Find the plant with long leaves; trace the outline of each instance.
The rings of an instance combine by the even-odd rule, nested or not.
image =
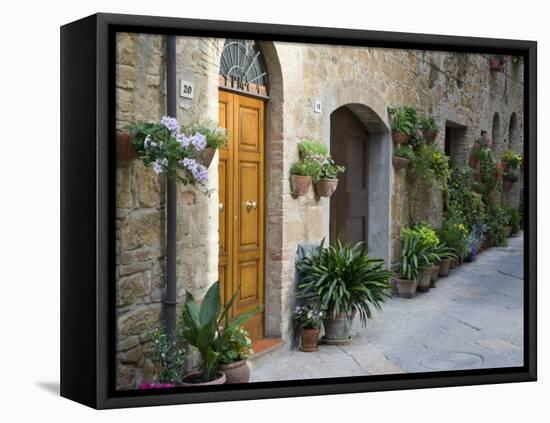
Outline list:
[[[260,306],[229,320],[229,311],[238,294],[238,290],[222,309],[220,297],[220,284],[217,280],[209,289],[200,305],[194,300],[192,294],[188,292],[182,310],[182,324],[181,335],[188,344],[197,348],[202,358],[202,378],[204,382],[213,380],[217,374],[225,343],[230,342],[230,337],[234,330],[260,311]]]
[[[401,254],[401,272],[404,277],[409,280],[416,280],[421,272],[423,271],[436,261],[437,256],[434,252],[434,247],[431,245],[426,245],[423,241],[421,236],[414,232],[404,233],[402,253]]]
[[[302,248],[303,258],[297,262],[297,268],[302,277],[301,282],[298,286],[298,297],[310,302],[320,302],[328,311],[327,315],[333,318],[342,312],[349,317],[355,308],[358,312],[363,326],[372,315],[373,307],[379,310],[387,295],[385,291],[391,286],[387,282],[393,276],[392,272],[385,269],[383,260],[369,257],[365,244],[360,242],[352,246],[348,244],[344,245],[339,241],[333,246],[324,247],[324,238],[319,247],[309,255],[305,255]]]

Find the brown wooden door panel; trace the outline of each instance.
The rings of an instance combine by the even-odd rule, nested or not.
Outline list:
[[[368,238],[368,157],[367,132],[360,120],[348,108],[342,107],[331,113],[331,153],[335,161],[346,166],[346,171],[340,179],[338,188],[330,201],[330,239],[332,243],[339,239],[343,242],[355,243],[361,241],[367,242]]]
[[[264,101],[220,90],[220,125],[227,128],[229,141],[226,149],[220,152],[219,178],[220,200],[220,278],[224,271],[225,283],[225,302],[241,287],[231,313],[234,317],[264,303],[264,138]],[[262,311],[245,325],[253,340],[262,339],[264,332],[264,315]]]

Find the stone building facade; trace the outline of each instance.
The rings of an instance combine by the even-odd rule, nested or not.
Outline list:
[[[265,104],[265,313],[264,336],[288,340],[291,336],[291,312],[294,305],[295,261],[298,244],[313,244],[329,238],[330,206],[328,199],[316,197],[312,188],[306,197],[292,198],[288,170],[298,156],[297,143],[305,139],[330,144],[332,113],[343,106],[362,122],[368,134],[368,245],[371,253],[384,259],[389,267],[399,258],[401,229],[409,224],[411,218],[427,220],[437,225],[442,219],[442,190],[435,188],[422,192],[413,200],[410,195],[411,184],[406,171],[395,171],[391,164],[392,150],[388,107],[392,105],[410,105],[437,118],[440,131],[436,142],[443,149],[446,142],[452,159],[466,159],[471,145],[483,129],[492,135],[497,156],[507,148],[523,151],[523,62],[507,64],[506,72],[489,71],[489,55],[259,41],[269,81],[269,99]],[[164,283],[165,205],[164,181],[136,160],[117,163],[117,387],[130,388],[155,377],[155,368],[150,358],[148,342],[151,330],[161,325]],[[116,104],[117,129],[139,121],[158,121],[165,113],[165,38],[157,35],[119,33],[117,37]],[[200,298],[218,277],[218,224],[219,203],[217,190],[208,198],[197,190],[178,184],[177,271],[178,300],[188,291]],[[178,120],[183,123],[218,120],[218,93],[220,81],[220,62],[225,39],[177,37],[177,78],[194,84],[194,99],[178,98]],[[217,154],[209,170],[210,187],[217,188]],[[504,200],[517,205],[520,187],[515,187]],[[321,110],[314,110],[314,103],[321,104]]]

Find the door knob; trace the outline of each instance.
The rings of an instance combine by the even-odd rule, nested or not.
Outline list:
[[[257,208],[257,204],[256,201],[253,201],[247,200],[245,204],[246,206],[247,211],[250,211],[251,209],[255,209]]]
[[[219,210],[220,212],[224,210],[224,205],[223,203],[219,203]]]

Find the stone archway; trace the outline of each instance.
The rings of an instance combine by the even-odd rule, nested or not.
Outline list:
[[[492,137],[492,149],[497,157],[501,154],[502,149],[501,130],[501,125],[500,116],[498,112],[496,112],[493,117],[491,139]]]
[[[508,148],[515,151],[518,151],[519,137],[517,115],[514,111],[511,115],[509,124],[508,143]]]

